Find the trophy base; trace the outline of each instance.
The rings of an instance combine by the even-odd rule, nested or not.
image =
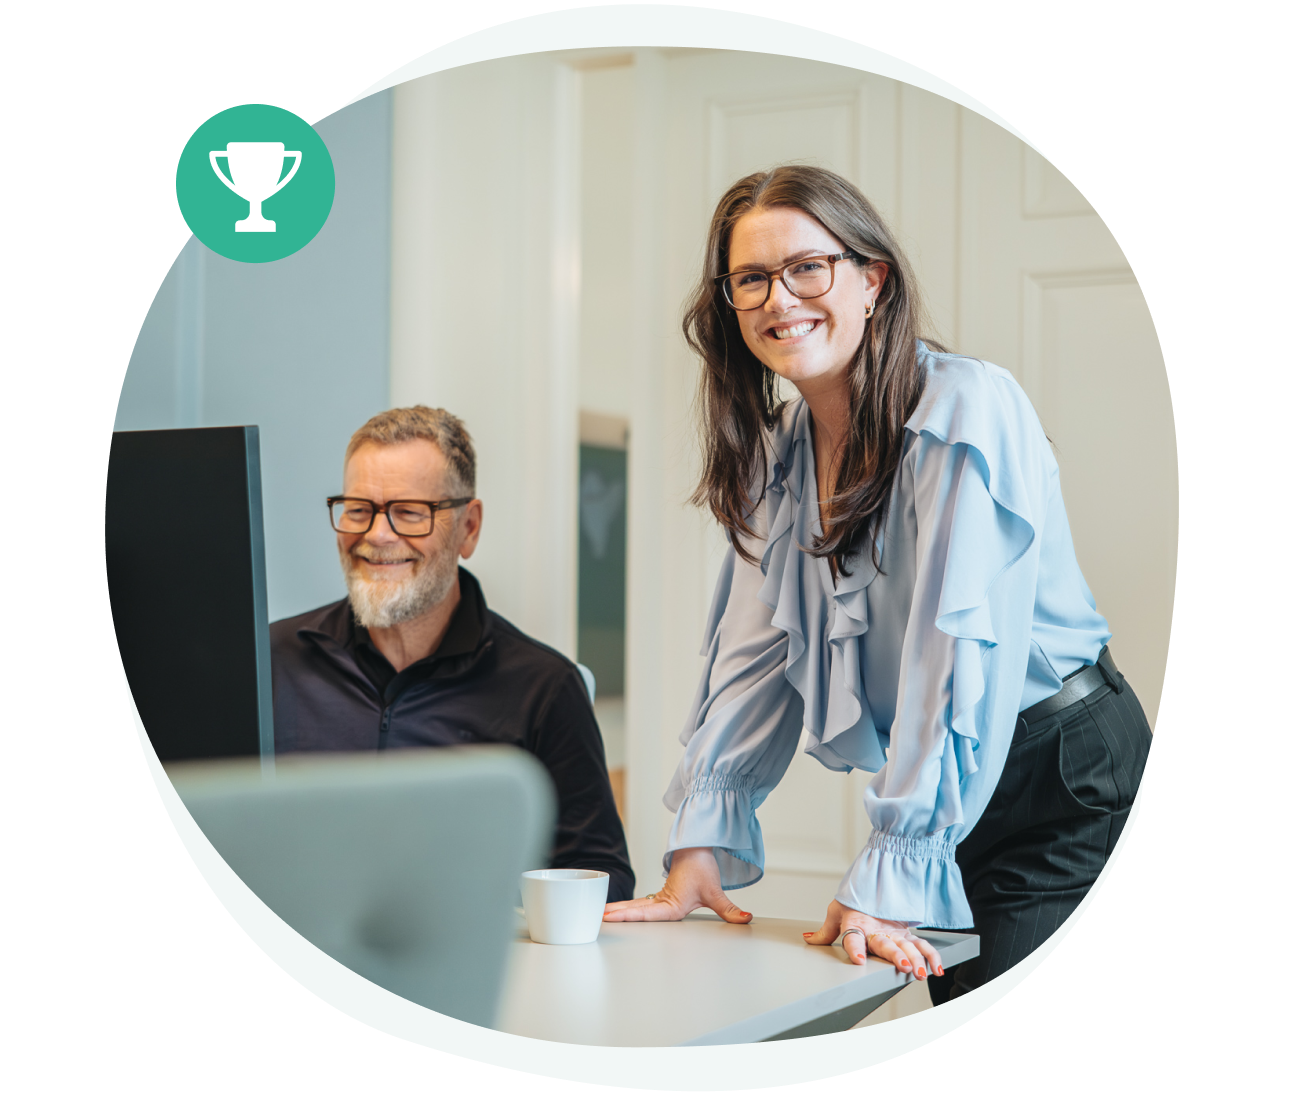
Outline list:
[[[256,218],[250,217],[246,219],[235,221],[235,232],[276,232],[276,222],[260,217]]]

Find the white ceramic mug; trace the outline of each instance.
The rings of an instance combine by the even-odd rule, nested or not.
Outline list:
[[[609,875],[604,871],[576,869],[544,869],[524,872],[521,878],[521,893],[529,935],[534,942],[545,944],[584,944],[594,942],[599,934],[608,893]]]

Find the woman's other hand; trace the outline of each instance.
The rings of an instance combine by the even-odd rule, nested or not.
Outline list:
[[[716,860],[711,847],[697,847],[676,850],[673,854],[670,871],[662,889],[658,893],[642,898],[606,904],[604,921],[649,921],[680,920],[693,910],[706,906],[730,923],[748,923],[753,915],[743,911],[729,900],[722,888]]]
[[[931,973],[942,976],[944,972],[937,950],[929,943],[913,934],[907,924],[874,918],[833,900],[828,907],[826,919],[820,930],[803,934],[807,943],[817,945],[832,945],[847,931],[855,930],[842,941],[845,952],[854,964],[865,964],[868,954],[894,964],[898,971],[924,979]]]

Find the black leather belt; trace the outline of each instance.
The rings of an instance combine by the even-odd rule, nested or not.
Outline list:
[[[1096,664],[1082,668],[1064,679],[1061,691],[1021,712],[1018,718],[1030,725],[1049,717],[1106,686],[1110,686],[1117,694],[1123,690],[1123,681],[1108,651],[1108,647],[1103,647]]]

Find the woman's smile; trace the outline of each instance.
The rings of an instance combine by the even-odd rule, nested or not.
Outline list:
[[[810,319],[793,322],[783,322],[768,329],[766,334],[779,341],[796,340],[811,333],[820,323],[820,321]]]

